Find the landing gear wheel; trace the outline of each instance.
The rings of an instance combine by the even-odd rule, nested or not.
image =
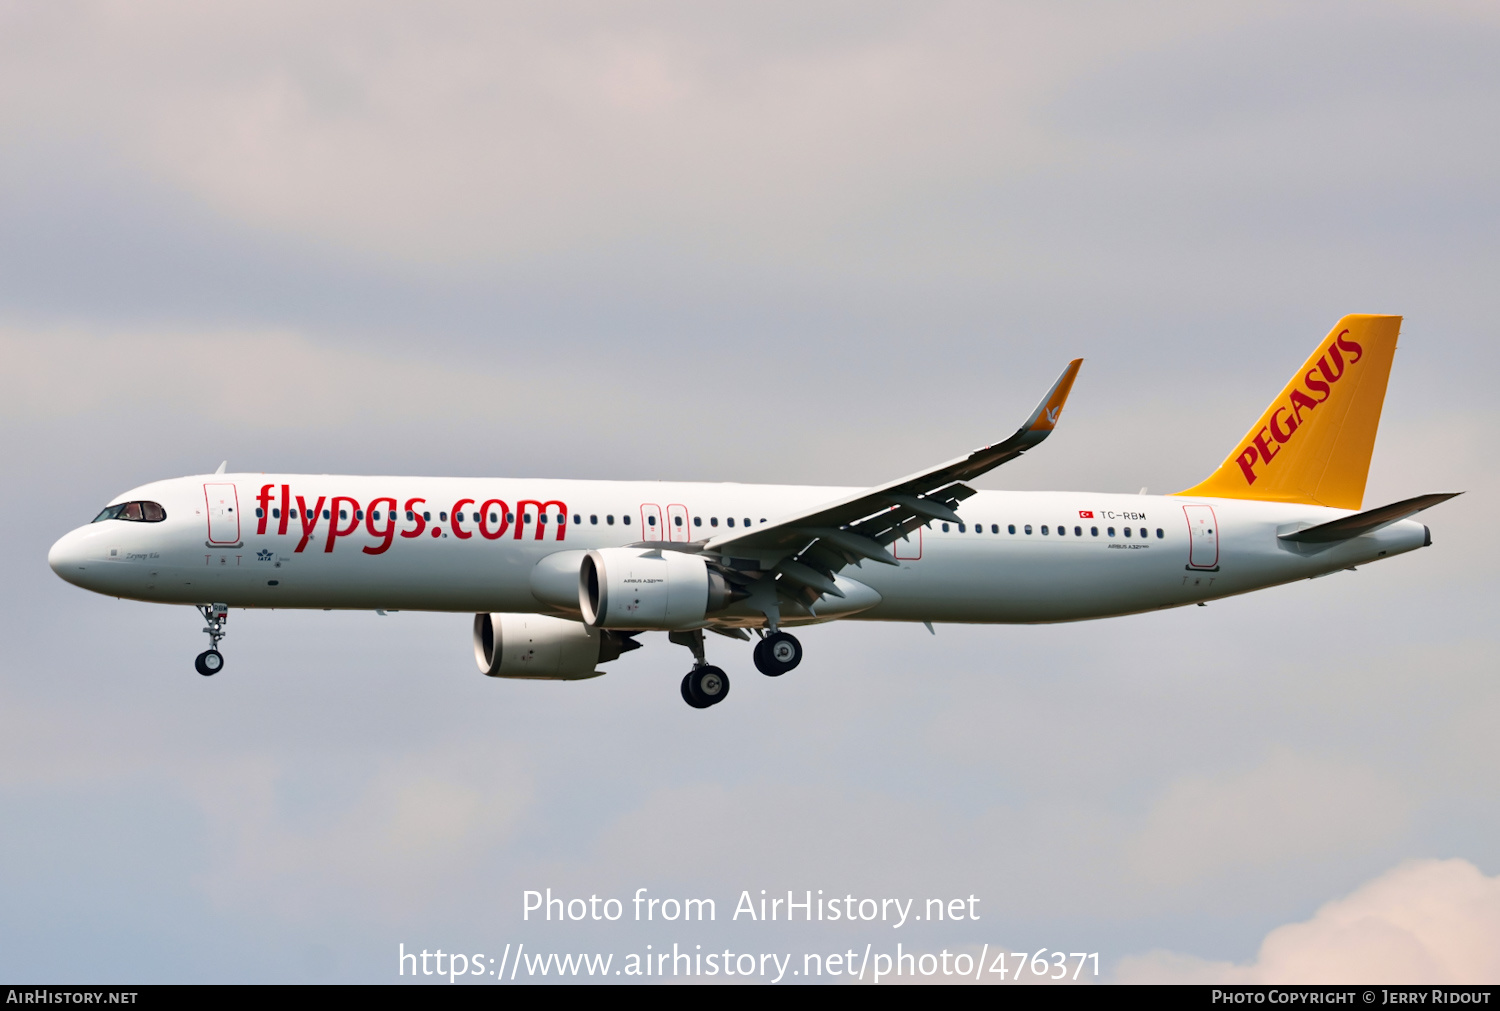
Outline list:
[[[685,676],[682,683],[682,694],[685,701],[695,708],[707,708],[717,704],[727,697],[730,687],[729,679],[723,670],[713,666],[705,665],[696,667]]]
[[[195,660],[195,668],[200,675],[211,676],[220,671],[224,665],[223,655],[215,649],[210,649],[198,655]]]
[[[681,693],[684,701],[689,705],[695,708],[707,708],[710,703],[700,701],[696,699],[691,690],[690,682],[692,677],[691,673],[685,675],[681,683]]]
[[[779,676],[796,668],[802,659],[803,652],[799,641],[789,633],[777,632],[763,638],[754,649],[754,661],[756,666],[763,674],[773,677]]]

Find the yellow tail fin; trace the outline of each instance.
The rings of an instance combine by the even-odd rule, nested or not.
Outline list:
[[[1204,482],[1177,494],[1210,497],[1267,500],[1360,510],[1389,374],[1402,320],[1401,316],[1353,315],[1343,317],[1224,462]]]

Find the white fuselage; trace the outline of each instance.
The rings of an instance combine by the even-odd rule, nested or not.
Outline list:
[[[71,531],[54,545],[48,562],[66,580],[102,594],[154,602],[255,607],[566,613],[533,593],[533,571],[541,559],[559,552],[653,541],[701,541],[849,495],[847,488],[699,483],[234,474],[182,478],[147,484],[115,499],[159,502],[167,516],[162,522],[98,521]],[[900,566],[868,563],[841,573],[873,591],[849,617],[873,620],[1016,623],[1079,620],[1185,605],[1343,569],[1421,547],[1428,542],[1426,526],[1408,519],[1353,539],[1315,547],[1278,540],[1278,534],[1349,515],[1343,510],[1252,501],[1102,493],[987,491],[961,503],[962,525],[935,522],[891,546]],[[732,623],[760,624],[760,616],[747,612]]]

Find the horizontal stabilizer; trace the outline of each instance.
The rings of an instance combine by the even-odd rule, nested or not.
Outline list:
[[[1379,529],[1453,498],[1462,493],[1435,493],[1416,497],[1344,517],[1319,525],[1279,535],[1281,540],[1303,543],[1330,543],[1350,539]]]

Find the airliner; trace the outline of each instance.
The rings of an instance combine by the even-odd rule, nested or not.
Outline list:
[[[1430,529],[1410,517],[1457,494],[1425,494],[1362,512],[1365,483],[1401,322],[1399,315],[1349,315],[1340,320],[1218,468],[1198,485],[1172,495],[975,490],[969,482],[1037,447],[1055,428],[1083,360],[1072,361],[1025,423],[1007,439],[914,474],[868,488],[702,483],[225,473],[153,481],[118,496],[91,522],[62,536],[49,550],[49,565],[63,580],[100,594],[198,608],[210,643],[194,664],[201,675],[218,673],[230,608],[414,610],[474,613],[472,640],[478,668],[489,677],[569,681],[595,677],[648,632],[664,632],[694,658],[679,687],[687,705],[707,709],[728,697],[730,677],[706,659],[705,632],[754,643],[753,661],[760,673],[777,678],[800,665],[804,648],[788,628],[843,619],[932,623],[1045,623],[1120,616],[1191,605],[1355,567],[1431,545]]]

